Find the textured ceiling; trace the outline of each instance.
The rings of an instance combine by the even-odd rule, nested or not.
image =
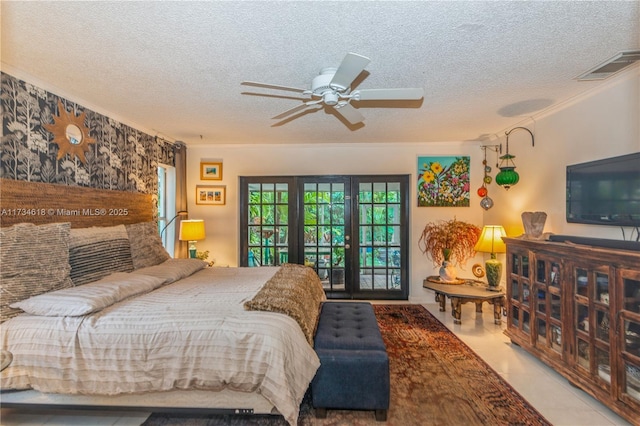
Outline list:
[[[574,78],[622,50],[640,49],[640,1],[536,1],[448,2],[422,1],[294,1],[132,2],[25,2],[1,1],[2,69],[46,83],[48,90],[111,114],[137,128],[191,144],[366,142],[421,142],[475,140],[504,131],[535,113],[599,86],[603,82],[577,82]],[[253,88],[239,85],[244,79],[307,89],[322,67],[337,66],[348,51],[368,56],[372,60],[358,80],[358,88],[423,87],[426,93],[423,102],[353,103],[366,118],[362,126],[348,126],[328,110],[301,115],[274,128],[274,116],[300,103],[295,93]],[[242,92],[267,93],[274,97],[251,96]]]

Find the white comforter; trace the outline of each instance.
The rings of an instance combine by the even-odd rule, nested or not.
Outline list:
[[[134,297],[127,298],[92,314],[81,316],[39,316],[23,314],[2,324],[1,331],[2,348],[10,350],[14,357],[13,363],[2,372],[2,388],[33,388],[42,392],[107,395],[179,389],[199,389],[218,390],[228,387],[234,390],[260,393],[274,405],[290,424],[296,424],[300,402],[319,365],[319,360],[296,322],[288,316],[278,313],[246,311],[243,306],[275,272],[278,268],[206,268],[176,282]]]

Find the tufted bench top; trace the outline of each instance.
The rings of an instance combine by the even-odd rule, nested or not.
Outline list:
[[[346,303],[340,302],[329,302],[323,304],[315,338],[315,349],[338,349],[359,350],[363,349],[386,351],[371,304],[366,302],[350,302]]]

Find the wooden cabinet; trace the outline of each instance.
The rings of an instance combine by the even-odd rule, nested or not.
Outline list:
[[[640,424],[640,251],[607,249],[578,244],[505,238],[507,246],[506,287],[507,328],[505,332],[511,340],[549,365],[574,384],[587,392],[633,423]]]

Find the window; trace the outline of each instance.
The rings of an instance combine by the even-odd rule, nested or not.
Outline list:
[[[175,223],[172,219],[176,216],[175,204],[176,181],[175,172],[175,168],[167,165],[159,164],[158,169],[158,185],[157,200],[158,222],[158,227],[163,245],[169,254],[173,257],[174,253],[175,229]]]

